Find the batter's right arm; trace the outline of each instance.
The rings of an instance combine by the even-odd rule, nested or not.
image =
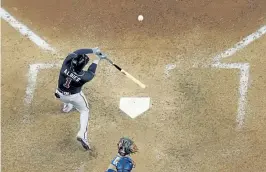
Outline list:
[[[101,53],[99,54],[97,54],[98,59],[95,59],[88,69],[88,71],[90,71],[95,74],[97,66],[99,63],[101,59],[105,59],[106,57],[106,55]]]
[[[88,70],[89,78],[87,79],[91,80],[95,75],[97,67],[101,59],[105,59],[106,57],[106,55],[101,53],[100,51],[99,54],[97,54],[98,59],[95,59],[91,65],[89,66]]]
[[[96,71],[99,61],[99,59],[95,59],[97,60],[94,60],[92,64],[89,66],[88,71],[92,72],[94,75],[96,72]]]
[[[86,82],[87,82],[93,79],[95,75],[97,67],[97,65],[99,61],[100,60],[94,60],[92,64],[91,64],[86,72]]]

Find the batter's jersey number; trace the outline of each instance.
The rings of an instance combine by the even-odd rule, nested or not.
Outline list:
[[[70,88],[70,84],[72,80],[72,79],[68,77],[67,76],[66,81],[63,85],[64,87],[69,88]]]

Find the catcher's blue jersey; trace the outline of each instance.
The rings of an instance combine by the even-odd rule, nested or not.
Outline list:
[[[134,167],[134,165],[132,159],[128,156],[122,156],[118,155],[112,160],[111,165],[106,172],[131,172]]]

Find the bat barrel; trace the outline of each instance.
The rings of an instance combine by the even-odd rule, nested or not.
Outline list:
[[[142,88],[146,88],[146,86],[134,77],[120,67],[112,62],[110,59],[106,58],[106,60],[112,64],[114,66],[122,73],[130,79],[137,84]]]

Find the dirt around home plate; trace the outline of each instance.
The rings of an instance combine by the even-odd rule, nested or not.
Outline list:
[[[2,3],[4,8],[48,42],[59,51],[62,57],[53,56],[44,52],[2,20],[2,161],[2,170],[16,172],[23,171],[86,171],[95,172],[104,171],[116,153],[116,144],[120,137],[128,136],[134,139],[140,152],[132,156],[137,165],[135,171],[141,172],[160,171],[192,172],[237,171],[241,172],[266,171],[265,107],[266,79],[265,62],[265,36],[229,59],[225,62],[248,62],[251,66],[246,120],[244,130],[235,131],[239,81],[239,71],[209,68],[213,56],[228,48],[266,23],[266,0],[246,1],[209,1],[205,0],[183,1],[119,1],[57,1],[9,0]],[[94,149],[92,153],[85,152],[75,139],[79,124],[79,114],[75,111],[69,114],[61,114],[60,109],[61,104],[52,96],[57,83],[58,69],[53,69],[40,71],[33,101],[28,110],[23,101],[26,89],[28,65],[33,63],[59,61],[69,52],[82,47],[97,47],[108,53],[111,59],[148,86],[144,91],[106,62],[102,62],[97,70],[97,77],[85,86],[84,91],[90,104],[91,116],[89,127],[89,136]],[[150,110],[133,120],[118,109],[120,97],[145,96],[151,97],[152,106]],[[169,64],[175,64],[175,68],[169,71],[169,77],[165,77],[165,66]],[[137,20],[139,13],[145,17],[142,23]]]

